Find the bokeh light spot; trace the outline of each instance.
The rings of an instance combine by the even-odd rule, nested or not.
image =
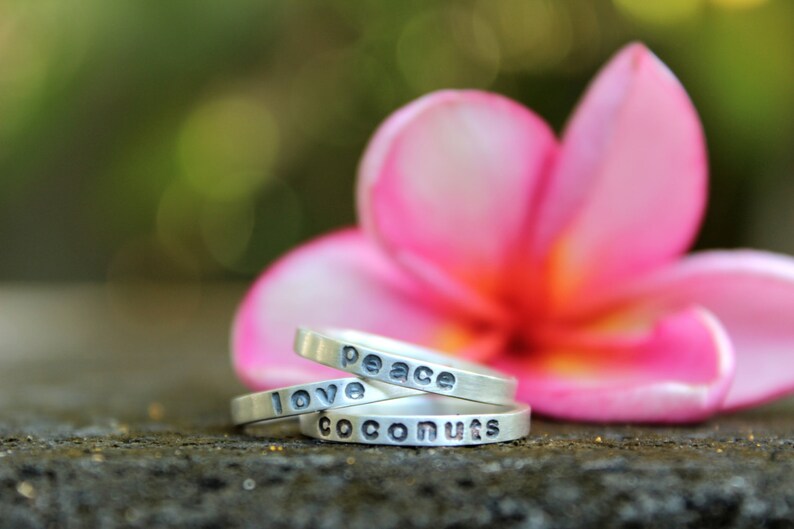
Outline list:
[[[179,140],[179,158],[186,181],[197,191],[207,197],[226,200],[244,196],[259,188],[268,178],[277,155],[279,136],[277,124],[270,111],[264,104],[252,97],[241,95],[228,95],[213,100],[198,107],[185,122]]]
[[[197,253],[196,249],[199,238],[197,222],[202,205],[201,197],[192,189],[182,182],[175,182],[168,187],[161,197],[156,214],[156,229],[157,237],[167,251],[180,259],[196,259]]]
[[[535,71],[555,67],[570,53],[573,41],[573,30],[569,15],[565,4],[549,0],[506,0],[498,2],[482,0],[476,8],[494,29],[501,51],[501,69],[509,71]],[[589,47],[594,47],[597,42],[589,42]]]
[[[662,1],[650,0],[613,0],[617,8],[630,17],[642,23],[653,25],[672,25],[685,22],[692,19],[701,12],[703,5],[703,0],[666,0]]]
[[[251,239],[255,220],[254,208],[250,200],[241,200],[232,202],[208,202],[201,211],[200,224],[202,237],[208,251],[217,262],[228,269],[233,269],[245,252]]]
[[[764,4],[768,2],[768,0],[710,0],[712,4],[723,8],[732,9],[748,9],[757,7]]]
[[[486,88],[492,84],[499,70],[501,56],[497,39],[490,25],[478,13],[456,9],[446,9],[421,14],[409,21],[404,28],[397,44],[397,59],[403,74],[409,85],[419,94],[442,88]]]

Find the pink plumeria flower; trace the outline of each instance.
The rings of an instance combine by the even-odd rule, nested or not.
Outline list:
[[[357,195],[361,227],[328,234],[289,253],[260,276],[241,306],[233,327],[233,359],[238,375],[250,388],[261,389],[339,375],[292,354],[291,343],[297,325],[349,327],[420,343],[495,366],[520,378],[519,398],[531,404],[537,412],[557,418],[596,421],[681,422],[701,420],[717,412],[754,405],[794,390],[794,259],[755,251],[714,251],[682,256],[697,231],[706,200],[707,159],[701,125],[692,103],[674,75],[641,44],[625,47],[595,78],[559,141],[538,115],[506,97],[478,91],[438,91],[414,101],[390,116],[371,139],[360,167]]]

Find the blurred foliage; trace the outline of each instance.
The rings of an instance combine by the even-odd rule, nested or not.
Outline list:
[[[425,92],[444,87],[476,87],[500,92],[527,104],[560,130],[591,76],[624,42],[644,40],[680,77],[702,115],[710,147],[713,193],[701,246],[755,245],[794,253],[794,2],[783,0],[495,0],[440,2],[212,0],[122,1],[11,0],[0,3],[0,277],[21,280],[249,278],[288,248],[323,231],[355,222],[353,188],[357,162],[371,132],[392,110]]]

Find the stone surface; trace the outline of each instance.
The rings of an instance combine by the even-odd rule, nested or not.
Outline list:
[[[302,438],[285,424],[247,434],[228,427],[227,399],[242,391],[227,364],[227,328],[241,288],[220,287],[153,289],[144,285],[131,289],[118,287],[4,288],[0,296],[0,528],[144,527],[451,528],[476,527],[569,528],[794,527],[794,404],[786,402],[688,427],[649,427],[573,425],[536,420],[529,438],[505,445],[450,449],[383,448],[325,444]]]

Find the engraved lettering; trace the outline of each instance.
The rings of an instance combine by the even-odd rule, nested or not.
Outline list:
[[[383,362],[382,362],[381,358],[373,354],[370,354],[363,358],[362,365],[365,371],[369,374],[374,375],[378,374],[382,367]]]
[[[428,441],[435,441],[437,437],[437,426],[435,422],[429,421],[424,421],[417,424],[417,436],[418,440],[425,440],[426,437]]]
[[[426,385],[430,383],[433,372],[429,367],[425,366],[418,366],[414,374],[414,378],[416,382],[421,385]]]
[[[379,434],[379,422],[372,420],[368,420],[363,423],[361,428],[362,434],[366,440],[373,440],[377,438]]]
[[[345,389],[345,393],[347,397],[353,400],[358,400],[364,397],[365,393],[365,389],[363,385],[359,382],[354,382],[347,385]]]
[[[453,389],[456,381],[455,377],[452,373],[444,371],[439,374],[436,381],[437,385],[440,389],[450,390]]]
[[[387,433],[390,439],[396,442],[401,442],[406,440],[408,433],[408,429],[404,424],[400,423],[394,423],[389,426]]]
[[[499,421],[494,419],[487,421],[486,428],[486,437],[493,438],[499,435],[500,430],[499,427]]]
[[[323,416],[319,419],[318,423],[320,434],[324,436],[329,436],[331,432],[330,426],[331,422],[327,416]]]
[[[393,364],[389,374],[390,379],[396,381],[405,383],[407,380],[409,372],[409,368],[408,365],[402,362],[397,362]]]
[[[303,390],[299,390],[294,392],[290,398],[291,403],[293,408],[297,410],[301,410],[306,408],[310,405],[311,401],[310,395],[307,391]]]
[[[276,415],[280,415],[283,413],[282,408],[281,400],[278,392],[271,393],[272,406]]]
[[[473,440],[481,440],[481,431],[482,423],[478,419],[474,419],[470,424],[471,436]]]
[[[336,425],[336,429],[337,435],[341,438],[348,438],[352,435],[353,429],[352,424],[349,420],[345,419],[340,419]]]
[[[342,366],[347,367],[348,365],[357,363],[359,359],[359,354],[358,350],[354,347],[350,346],[344,346],[342,350]]]
[[[464,424],[461,422],[456,422],[455,425],[456,430],[454,436],[452,432],[453,424],[452,422],[447,422],[445,425],[445,432],[447,440],[462,440],[464,432]]]
[[[337,393],[337,387],[335,384],[331,384],[326,388],[316,388],[315,392],[316,396],[321,403],[325,405],[330,405],[335,401],[335,397]]]

